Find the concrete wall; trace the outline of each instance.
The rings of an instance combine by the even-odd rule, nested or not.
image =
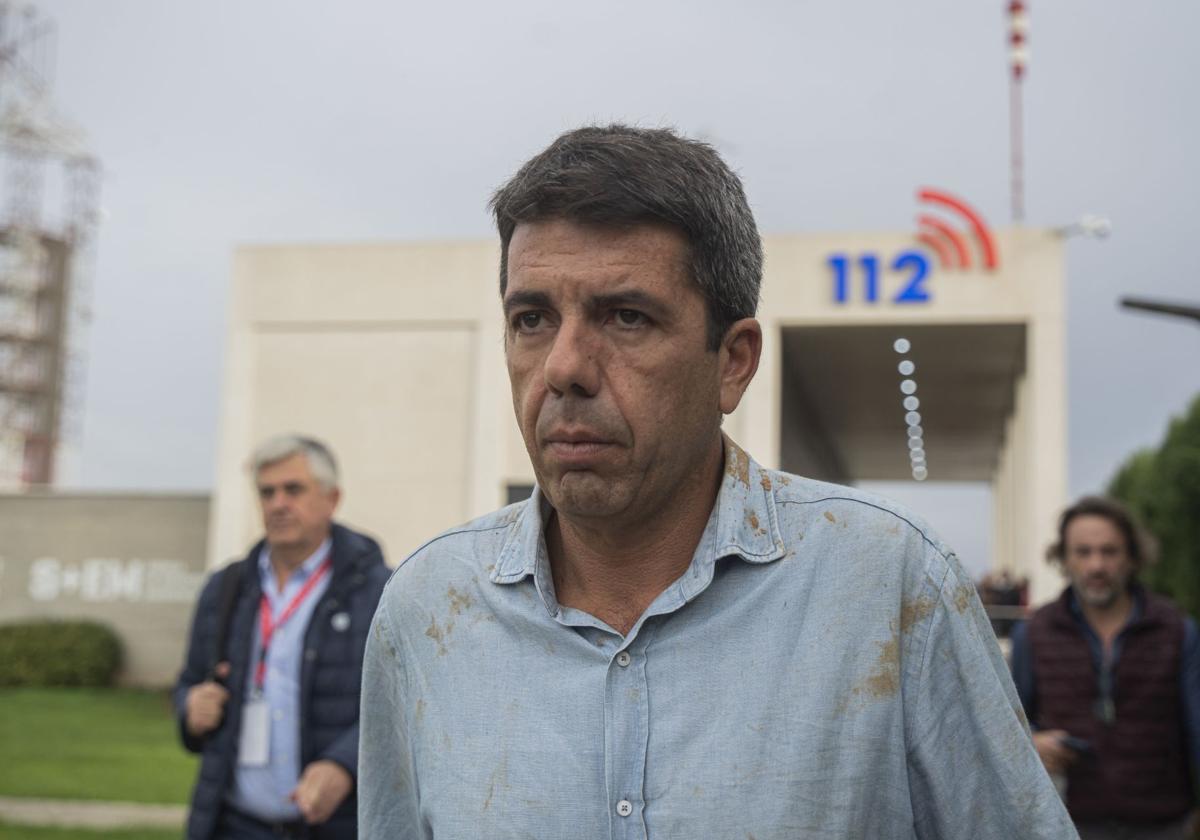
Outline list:
[[[506,485],[506,391],[496,273],[498,251],[491,243],[242,248],[236,253],[209,561],[215,566],[244,551],[262,530],[245,462],[254,445],[269,435],[296,430],[322,438],[333,447],[342,467],[344,495],[340,518],[379,537],[393,564],[436,532],[499,505]]]
[[[95,620],[112,626],[124,643],[125,664],[119,680],[127,684],[162,686],[172,683],[180,666],[193,605],[204,578],[209,502],[208,496],[37,494],[0,496],[0,623],[39,618]]]

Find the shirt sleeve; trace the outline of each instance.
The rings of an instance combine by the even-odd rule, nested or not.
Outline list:
[[[1017,622],[1010,635],[1011,651],[1011,671],[1016,690],[1031,728],[1036,729],[1036,686],[1032,654],[1029,639],[1027,622]]]
[[[1182,694],[1181,705],[1188,749],[1188,753],[1193,779],[1200,778],[1200,633],[1195,622],[1190,618],[1185,618],[1185,630],[1182,654],[1180,685]]]
[[[418,791],[408,727],[412,724],[398,646],[388,620],[388,601],[386,592],[372,623],[364,656],[360,719],[360,740],[358,752],[358,829],[360,838],[395,838],[399,840],[425,840],[432,835],[424,830],[420,821]]]
[[[981,840],[1016,838],[1055,840],[1078,837],[1063,804],[1034,749],[1022,705],[972,582],[952,556],[935,558],[930,568],[941,566],[940,585],[935,584],[936,601],[920,657],[914,689],[905,698],[910,784],[916,836],[923,839],[972,837]]]

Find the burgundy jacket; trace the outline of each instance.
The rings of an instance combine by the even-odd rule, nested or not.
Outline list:
[[[1114,818],[1138,822],[1166,821],[1184,815],[1193,805],[1181,695],[1181,666],[1185,627],[1182,614],[1165,598],[1137,589],[1142,612],[1121,631],[1119,655],[1112,666],[1097,665],[1079,617],[1072,611],[1072,595],[1069,587],[1058,600],[1037,611],[1029,622],[1028,631],[1036,689],[1036,726],[1040,729],[1062,729],[1091,743],[1091,750],[1072,766],[1068,774],[1067,807],[1074,820]]]

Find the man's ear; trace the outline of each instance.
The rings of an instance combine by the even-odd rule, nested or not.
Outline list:
[[[737,408],[744,393],[757,371],[762,349],[762,327],[755,318],[745,318],[736,322],[727,329],[718,352],[719,358],[720,391],[719,406],[722,414],[730,414]]]

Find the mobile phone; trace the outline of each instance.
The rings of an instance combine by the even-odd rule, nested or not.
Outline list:
[[[1076,752],[1082,754],[1090,754],[1092,751],[1092,746],[1090,741],[1073,735],[1067,735],[1059,739],[1063,745]]]

